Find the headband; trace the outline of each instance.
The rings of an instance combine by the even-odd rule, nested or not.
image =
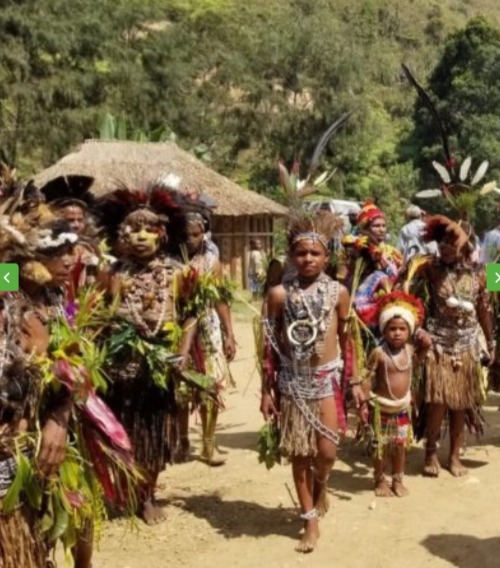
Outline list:
[[[313,231],[303,232],[299,233],[294,237],[292,241],[292,245],[294,245],[298,242],[306,240],[310,240],[314,242],[319,242],[328,252],[328,242],[326,238],[318,233]]]

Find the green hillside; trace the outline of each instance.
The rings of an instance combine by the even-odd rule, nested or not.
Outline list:
[[[279,156],[287,162],[299,157],[306,164],[316,141],[325,128],[345,110],[355,110],[347,128],[327,147],[321,168],[338,168],[325,193],[361,199],[372,196],[388,209],[397,222],[408,198],[425,183],[414,163],[422,152],[413,133],[415,93],[401,75],[400,62],[406,62],[425,85],[442,56],[449,34],[465,27],[472,17],[484,16],[487,25],[500,26],[500,4],[491,0],[255,0],[245,3],[240,0],[73,0],[0,0],[0,146],[25,176],[54,161],[83,139],[97,136],[100,117],[108,111],[128,124],[128,137],[140,131],[143,137],[164,131],[175,132],[179,144],[198,153],[215,168],[252,187],[277,197],[275,161]],[[496,154],[496,144],[474,146]],[[479,156],[495,161],[496,156]]]

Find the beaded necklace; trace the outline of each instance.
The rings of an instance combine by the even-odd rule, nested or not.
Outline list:
[[[161,271],[161,277],[159,283],[159,289],[158,298],[161,303],[161,305],[158,319],[153,329],[149,325],[139,312],[136,305],[140,301],[143,305],[143,298],[137,298],[137,294],[135,294],[134,302],[128,297],[124,298],[125,304],[132,318],[135,325],[149,338],[154,338],[160,333],[166,320],[167,309],[168,305],[168,298],[167,287],[169,279],[169,266],[164,266]],[[151,293],[152,289],[147,292]]]
[[[412,359],[409,345],[407,344],[405,345],[404,352],[406,356],[406,363],[399,365],[397,360],[402,352],[395,355],[392,353],[388,345],[384,342],[382,346],[383,352],[387,355],[384,359],[385,380],[389,394],[393,400],[398,400],[393,393],[390,385],[388,368],[387,359],[389,358],[395,369],[399,372],[404,372],[409,371],[410,378],[412,375]]]

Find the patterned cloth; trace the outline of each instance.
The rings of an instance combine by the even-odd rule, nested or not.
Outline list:
[[[410,435],[411,422],[409,414],[407,410],[404,410],[396,414],[391,414],[383,412],[380,412],[380,425],[372,424],[377,437],[377,442],[379,446],[384,447],[393,444],[402,446],[406,446]],[[374,422],[375,412],[371,415]]]

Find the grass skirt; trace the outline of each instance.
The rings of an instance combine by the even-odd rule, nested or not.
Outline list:
[[[305,457],[313,457],[317,455],[318,451],[317,441],[318,433],[314,427],[308,421],[295,403],[292,398],[286,395],[281,395],[280,402],[280,450],[283,455],[289,458],[296,456]],[[331,404],[335,404],[334,396],[326,399],[320,399],[304,400],[312,414],[318,419],[320,419],[321,411],[321,402],[331,400]]]
[[[176,409],[173,381],[169,382],[168,390],[156,386],[149,378],[145,371],[138,376],[130,379],[115,382],[106,396],[106,401],[124,427],[131,440],[134,450],[134,456],[139,466],[149,473],[157,473],[163,470],[171,460],[171,451],[175,443],[175,430],[173,417]]]
[[[37,525],[38,521],[34,512],[30,511],[26,506],[23,506],[4,516],[0,511],[0,568],[47,568],[48,551]]]
[[[425,361],[425,403],[446,405],[451,410],[462,410],[474,408],[480,401],[481,395],[482,368],[473,348],[471,351],[463,351],[456,356],[443,352],[439,353],[433,348]],[[457,360],[461,363],[457,367]]]

